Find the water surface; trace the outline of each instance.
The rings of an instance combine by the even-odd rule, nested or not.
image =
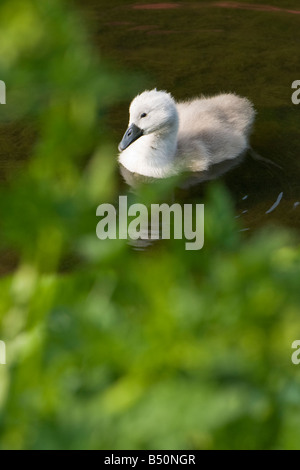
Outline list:
[[[148,78],[138,91],[153,87],[168,90],[178,101],[203,94],[208,95],[224,92],[233,92],[248,97],[253,103],[258,113],[250,143],[262,157],[276,163],[278,166],[255,160],[248,156],[240,165],[221,177],[233,195],[237,210],[237,216],[242,219],[245,230],[251,230],[266,223],[273,222],[288,226],[300,228],[300,151],[299,130],[300,106],[293,105],[291,99],[292,92],[291,85],[294,80],[299,79],[300,5],[295,1],[271,1],[266,4],[255,1],[238,2],[141,2],[115,1],[109,4],[102,1],[90,0],[82,8],[92,27],[92,37],[100,53],[129,73],[136,72]],[[124,132],[128,119],[128,102],[124,102],[110,113],[109,121],[117,144]],[[197,191],[194,187],[193,195],[197,200]],[[203,188],[199,188],[199,198]]]
[[[142,77],[135,93],[154,87],[170,91],[177,101],[203,95],[211,95],[223,92],[234,92],[251,100],[257,112],[251,143],[257,153],[270,162],[255,160],[248,155],[237,165],[223,174],[217,174],[217,179],[223,181],[231,193],[236,207],[236,216],[241,222],[242,230],[250,232],[263,225],[273,223],[300,229],[300,150],[299,129],[300,105],[294,105],[291,100],[293,81],[300,79],[299,56],[300,34],[300,4],[294,0],[272,0],[267,3],[256,1],[220,2],[134,2],[115,0],[109,3],[99,0],[89,0],[76,3],[87,23],[91,39],[99,55],[130,76]],[[29,154],[35,138],[35,133],[30,123],[0,125],[0,180],[7,180],[20,171]],[[117,158],[117,146],[127,125],[129,100],[122,102],[108,113],[107,119],[115,145]],[[179,200],[201,202],[209,181],[178,192]],[[120,191],[127,187],[120,174]]]

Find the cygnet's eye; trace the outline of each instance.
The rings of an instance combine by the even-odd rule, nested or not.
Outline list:
[[[140,118],[143,118],[147,116],[147,114],[146,113],[142,113],[140,116]]]

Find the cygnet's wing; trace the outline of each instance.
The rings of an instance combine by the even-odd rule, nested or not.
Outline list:
[[[178,150],[177,155],[180,159],[184,159],[186,163],[191,162],[193,171],[207,169],[210,164],[220,162],[224,160],[234,158],[243,152],[248,147],[248,137],[254,118],[255,113],[251,103],[245,98],[241,98],[233,94],[224,94],[209,98],[202,98],[187,102],[178,103],[177,106],[179,117]],[[198,162],[199,168],[196,168]]]

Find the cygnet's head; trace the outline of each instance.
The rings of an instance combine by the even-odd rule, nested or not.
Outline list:
[[[130,106],[129,113],[130,113],[129,126],[124,135],[122,140],[119,145],[119,151],[123,151],[136,140],[143,135],[146,135],[154,133],[164,133],[178,127],[178,117],[175,102],[171,95],[164,91],[158,91],[156,89],[149,91],[145,91],[141,94],[135,97]]]

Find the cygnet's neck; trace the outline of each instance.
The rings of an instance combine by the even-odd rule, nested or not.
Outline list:
[[[119,159],[120,163],[130,171],[149,177],[161,178],[172,175],[176,172],[174,163],[174,159],[177,147],[178,119],[172,123],[172,126],[142,136],[134,142],[120,154]]]

